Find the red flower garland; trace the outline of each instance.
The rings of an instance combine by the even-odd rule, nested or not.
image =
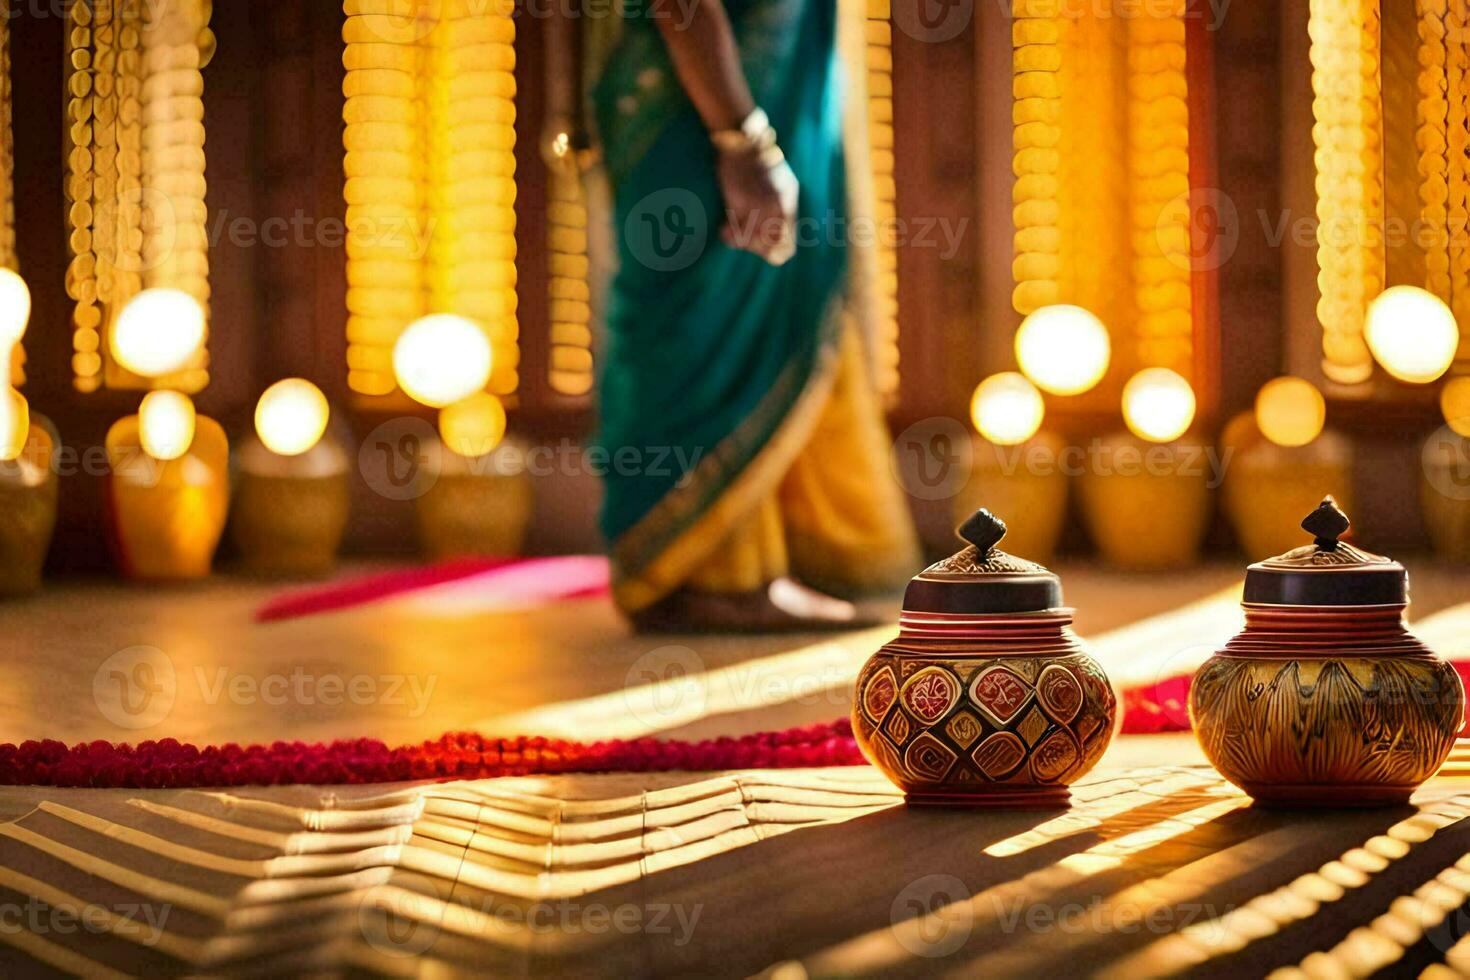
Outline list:
[[[422,744],[392,748],[375,739],[344,740],[328,743],[281,742],[243,747],[233,743],[202,748],[170,738],[130,745],[98,741],[71,746],[52,740],[0,745],[0,785],[20,785],[149,788],[224,787],[273,784],[366,784],[430,779],[441,780],[566,773],[696,771],[862,765],[864,761],[852,736],[850,722],[845,718],[825,724],[695,742],[656,739],[610,740],[589,743],[539,737],[489,739],[473,733],[452,733]],[[1178,676],[1123,694],[1124,731],[1132,734],[1188,730],[1187,703],[1190,677]],[[1470,687],[1470,663],[1456,660],[1455,666]]]
[[[863,764],[847,719],[831,723],[701,742],[643,739],[586,743],[540,737],[488,739],[474,733],[453,733],[419,745],[391,748],[374,739],[344,740],[330,743],[276,742],[269,745],[196,747],[171,738],[130,745],[98,741],[71,746],[52,740],[0,745],[0,785],[20,785],[149,788],[223,787],[276,784],[362,784],[431,779],[442,780],[567,773],[729,770],[753,768],[798,768]]]

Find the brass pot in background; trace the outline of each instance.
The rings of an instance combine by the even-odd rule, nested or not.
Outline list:
[[[471,458],[462,456],[442,446],[426,455],[429,460],[438,462],[421,474],[427,488],[414,501],[420,542],[426,556],[434,560],[465,556],[508,557],[522,554],[532,515],[533,497],[531,478],[526,468],[526,447],[519,440],[506,439],[485,455]]]
[[[121,418],[108,432],[106,443],[111,471],[108,486],[108,517],[117,561],[125,577],[150,581],[182,581],[207,577],[227,519],[229,494],[229,447],[224,431],[215,420],[198,415],[193,441],[184,456],[166,461],[151,458],[142,447],[138,415]]]
[[[953,524],[958,525],[982,507],[996,513],[1024,516],[1007,534],[1007,548],[1013,554],[1040,564],[1048,564],[1052,559],[1065,524],[1070,484],[1060,459],[1066,442],[1056,435],[1042,432],[1019,446],[999,446],[978,435],[972,437],[973,466],[969,480],[954,498]]]
[[[1470,563],[1470,440],[1455,433],[1447,426],[1437,431],[1426,443],[1422,453],[1419,497],[1425,526],[1436,553],[1446,559],[1461,563]]]
[[[1212,507],[1210,488],[1213,467],[1203,445],[1192,441],[1153,445],[1126,434],[1116,434],[1092,445],[1079,484],[1083,515],[1092,538],[1105,561],[1119,569],[1147,571],[1186,567],[1199,561],[1201,545],[1208,528]]]
[[[1342,509],[1353,510],[1351,443],[1339,433],[1325,431],[1305,447],[1283,447],[1270,442],[1261,432],[1252,413],[1244,413],[1232,421],[1222,436],[1222,453],[1227,453],[1221,505],[1246,556],[1281,554],[1299,545],[1301,515],[1312,510],[1327,494],[1334,494]]]
[[[57,516],[58,482],[53,460],[56,442],[50,422],[43,416],[32,414],[26,443],[16,460],[0,461],[0,596],[16,596],[28,594],[40,589],[43,567],[51,542]]]
[[[244,570],[257,576],[283,578],[308,578],[325,576],[334,568],[350,511],[347,455],[335,441],[325,438],[300,456],[281,456],[271,452],[254,435],[243,442],[239,449],[230,527],[231,538],[240,551]]]

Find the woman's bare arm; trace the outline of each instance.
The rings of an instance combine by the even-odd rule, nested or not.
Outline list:
[[[730,246],[757,254],[777,265],[786,262],[794,251],[794,226],[799,188],[795,177],[778,148],[767,122],[764,133],[758,131],[764,115],[759,113],[743,70],[732,25],[722,0],[653,0],[651,12],[667,47],[679,80],[710,134],[716,135],[718,180],[726,211],[721,237]],[[757,132],[744,132],[748,119]]]
[[[732,26],[722,0],[654,0],[650,12],[666,44],[682,85],[710,132],[737,129],[756,107],[742,68]]]

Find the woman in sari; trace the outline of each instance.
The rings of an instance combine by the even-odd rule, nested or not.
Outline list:
[[[856,608],[841,598],[897,587],[915,568],[919,551],[904,501],[889,471],[890,443],[869,368],[850,276],[837,0],[624,0],[606,17],[578,10],[554,32],[553,63],[578,64],[582,78],[560,71],[550,94],[554,128],[570,134],[583,107],[611,198],[610,229],[617,261],[602,304],[607,343],[601,354],[599,443],[609,461],[601,520],[613,559],[615,600],[642,630],[794,629],[851,624]],[[619,465],[662,459],[679,465]]]

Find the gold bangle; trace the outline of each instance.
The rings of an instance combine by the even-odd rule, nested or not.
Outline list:
[[[715,148],[722,153],[736,153],[754,149],[764,152],[776,146],[777,136],[766,113],[761,108],[756,108],[747,116],[737,128],[712,131],[710,137]]]

